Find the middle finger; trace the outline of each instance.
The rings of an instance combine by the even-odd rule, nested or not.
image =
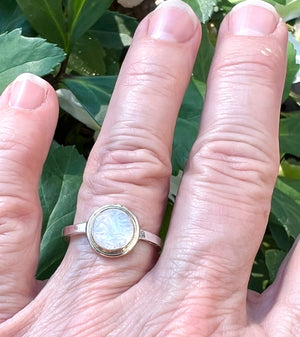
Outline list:
[[[236,309],[237,316],[245,318],[246,291],[252,265],[264,233],[268,219],[275,180],[278,172],[278,131],[280,107],[285,75],[287,35],[286,26],[272,6],[262,1],[253,0],[243,2],[235,7],[222,23],[207,85],[206,101],[202,116],[199,135],[193,147],[177,197],[170,228],[162,256],[157,269],[163,275],[163,279],[170,279],[176,268],[176,281],[185,284],[185,290],[193,289],[191,297],[198,298],[197,305],[205,303],[205,308],[227,308]]]

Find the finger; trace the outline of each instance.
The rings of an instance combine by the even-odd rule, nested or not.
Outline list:
[[[209,76],[206,99],[199,136],[193,147],[177,198],[171,227],[159,266],[165,277],[169,277],[172,269],[177,268],[179,275],[191,275],[190,279],[186,277],[182,284],[200,282],[202,291],[198,295],[205,293],[214,294],[211,305],[235,303],[229,307],[236,309],[245,303],[246,290],[251,268],[265,229],[269,214],[271,197],[278,170],[278,123],[285,71],[287,34],[285,25],[271,6],[261,1],[247,1],[239,5],[225,18],[221,28],[214,59]],[[245,319],[245,311],[238,311]]]
[[[109,204],[122,204],[133,212],[139,220],[141,228],[158,235],[167,197],[171,170],[170,158],[173,133],[178,111],[191,74],[194,61],[200,40],[200,25],[195,15],[187,5],[179,1],[169,1],[149,15],[139,26],[119,76],[100,135],[88,161],[79,195],[75,222],[85,222],[96,208]],[[157,256],[157,250],[147,243],[139,242],[132,252],[121,258],[109,259],[96,255],[90,248],[86,239],[74,237],[71,242],[67,258],[76,261],[73,268],[93,268],[89,277],[106,274],[106,279],[112,289],[116,289],[116,283],[122,283],[122,289],[135,283],[153,265],[153,258]],[[90,255],[90,263],[85,262]]]
[[[287,336],[297,336],[300,328],[300,297],[299,293],[300,281],[300,271],[299,266],[300,252],[299,237],[293,247],[283,262],[278,272],[275,282],[260,296],[257,294],[252,294],[249,297],[249,302],[248,311],[253,322],[260,322],[265,328],[270,336],[280,333]]]
[[[58,112],[58,107],[55,92],[45,81],[31,74],[22,74],[4,91],[0,99],[0,232],[0,321],[7,319],[28,303],[34,294],[35,288],[35,275],[39,251],[41,220],[41,211],[38,193],[38,185],[43,163],[47,154],[55,128]]]

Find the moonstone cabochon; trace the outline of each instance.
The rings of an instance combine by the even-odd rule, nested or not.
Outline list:
[[[96,210],[88,222],[88,237],[93,248],[102,255],[111,256],[117,256],[124,255],[132,249],[138,240],[139,230],[137,220],[133,214],[128,209],[123,206],[117,205],[109,205]]]
[[[94,223],[92,229],[92,234],[95,242],[101,247],[108,250],[115,249],[119,249],[123,248],[129,244],[132,239],[133,235],[133,226],[131,221],[127,214],[123,211],[118,209],[110,209],[104,211],[95,218]]]

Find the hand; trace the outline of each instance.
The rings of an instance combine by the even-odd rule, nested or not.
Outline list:
[[[0,337],[91,336],[145,337],[156,336],[258,336],[287,337],[300,335],[300,271],[299,266],[300,248],[297,243],[283,264],[276,281],[261,295],[246,290],[253,261],[263,236],[269,214],[271,197],[278,170],[278,127],[281,97],[285,75],[287,34],[284,23],[268,4],[254,0],[238,5],[223,21],[208,83],[206,99],[198,138],[193,146],[178,194],[168,235],[161,256],[149,243],[141,242],[128,255],[114,259],[105,258],[92,251],[85,236],[72,237],[67,253],[60,267],[40,292],[34,277],[38,258],[41,216],[37,190],[40,173],[54,132],[58,108],[54,90],[44,81],[32,75],[22,75],[7,88],[0,99],[0,192],[0,293]],[[163,215],[171,171],[170,159],[173,133],[177,114],[190,77],[201,36],[201,25],[188,6],[179,1],[169,1],[143,20],[138,29],[121,71],[101,133],[89,157],[79,195],[75,223],[85,222],[96,208],[108,204],[123,204],[137,216],[143,229],[158,234]]]

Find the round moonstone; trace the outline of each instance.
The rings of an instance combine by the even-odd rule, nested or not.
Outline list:
[[[134,227],[128,215],[123,211],[119,209],[107,209],[98,215],[95,219],[93,224],[91,233],[95,242],[101,247],[108,250],[120,249],[124,247],[132,240],[134,233]]]

